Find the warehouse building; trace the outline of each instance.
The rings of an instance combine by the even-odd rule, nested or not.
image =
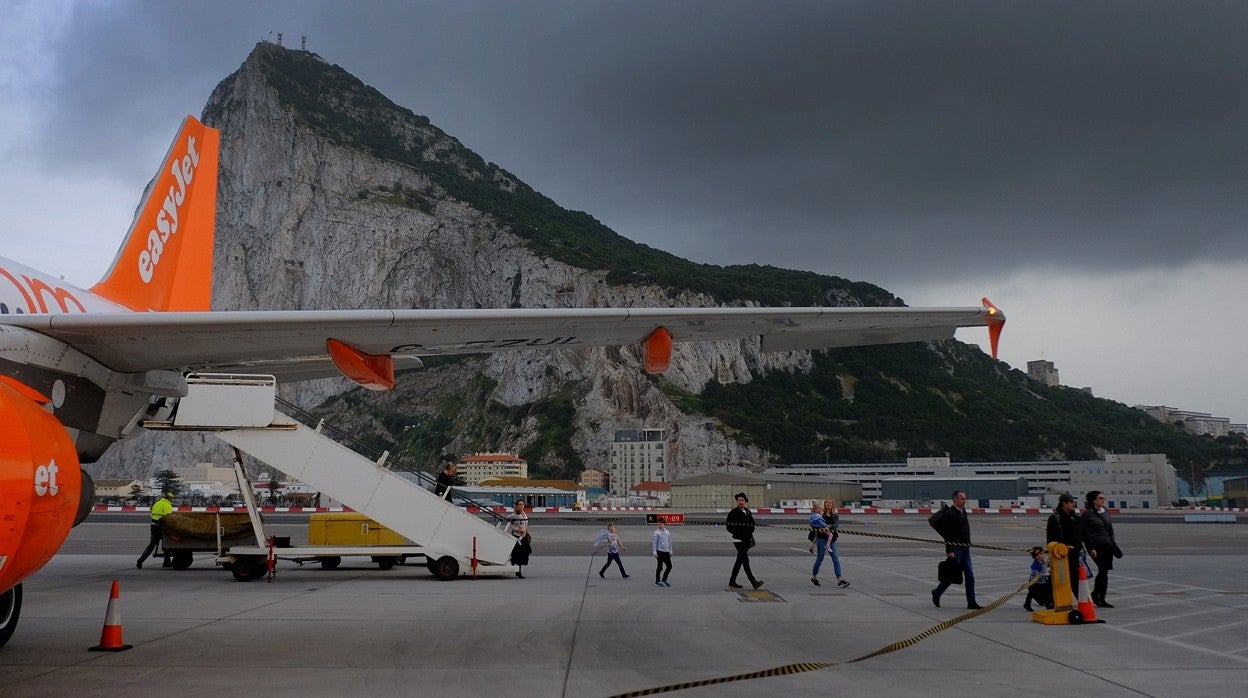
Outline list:
[[[683,479],[670,483],[671,508],[734,508],[736,492],[744,492],[748,498],[750,508],[781,508],[786,501],[835,499],[840,503],[855,503],[861,500],[861,486],[856,483],[825,476],[812,476],[777,474],[756,474],[743,471],[727,473],[710,473]]]

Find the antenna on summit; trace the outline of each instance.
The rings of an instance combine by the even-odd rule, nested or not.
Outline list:
[[[301,35],[301,49],[302,51],[306,51],[307,37],[306,35]]]
[[[277,41],[276,40],[277,45],[282,46],[283,38],[283,33],[279,31],[276,35]]]

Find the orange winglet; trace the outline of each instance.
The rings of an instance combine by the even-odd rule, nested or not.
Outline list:
[[[395,384],[394,360],[388,355],[373,355],[365,353],[333,338],[328,338],[326,344],[329,354],[335,365],[343,375],[365,388],[379,391],[392,389]]]
[[[998,347],[999,341],[1005,322],[1005,316],[988,298],[982,297],[982,302],[988,311],[988,316],[985,321],[989,331],[990,346],[992,358],[996,359],[998,355]]]
[[[644,359],[645,363],[644,370],[649,374],[655,375],[664,373],[669,368],[672,352],[672,340],[670,332],[665,328],[660,326],[653,331],[643,342]]]

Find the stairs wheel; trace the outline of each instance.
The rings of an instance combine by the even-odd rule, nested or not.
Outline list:
[[[436,578],[443,581],[448,581],[453,580],[458,576],[460,567],[458,560],[450,556],[443,556],[429,564],[429,568]]]
[[[263,570],[263,567],[258,556],[237,556],[231,567],[231,572],[235,580],[241,582],[251,581],[259,578],[257,575],[257,570]],[[261,571],[259,576],[263,576],[263,571]]]

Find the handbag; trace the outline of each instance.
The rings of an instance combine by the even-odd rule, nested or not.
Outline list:
[[[938,568],[938,581],[943,584],[954,584],[959,585],[963,584],[963,570],[956,560],[947,558],[939,563]]]

